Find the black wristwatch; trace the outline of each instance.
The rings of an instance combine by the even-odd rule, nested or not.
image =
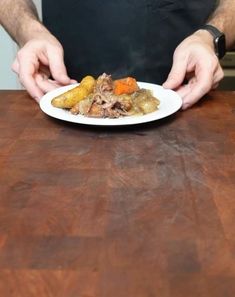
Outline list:
[[[213,37],[213,39],[215,51],[216,54],[219,59],[223,58],[226,52],[226,41],[225,34],[221,32],[215,27],[211,25],[207,24],[200,28],[203,30],[207,30]]]

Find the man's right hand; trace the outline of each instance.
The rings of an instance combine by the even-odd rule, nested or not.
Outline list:
[[[57,39],[49,33],[43,33],[37,37],[30,40],[18,51],[16,58],[12,66],[13,71],[17,73],[19,77],[20,82],[34,99],[39,102],[41,97],[47,92],[64,85],[65,85],[77,82],[69,78],[67,74],[66,68],[64,62],[64,56],[63,49],[61,45]]]

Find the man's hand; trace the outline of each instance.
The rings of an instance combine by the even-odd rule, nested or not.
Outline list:
[[[12,68],[18,75],[20,81],[29,93],[35,100],[39,102],[41,97],[47,92],[52,90],[63,85],[74,83],[75,81],[69,78],[64,64],[63,49],[61,45],[57,40],[57,39],[48,33],[45,33],[40,35],[36,38],[29,41],[20,49],[14,62]]]
[[[0,25],[2,25],[21,48],[18,53],[16,58],[11,68],[18,74],[20,81],[33,98],[39,101],[43,94],[59,86],[69,84],[75,82],[68,77],[64,63],[63,52],[63,48],[57,39],[43,26],[39,20],[36,8],[32,0],[1,0],[0,11]]]
[[[217,87],[224,74],[218,59],[215,54],[214,50],[213,41],[210,33],[204,30],[199,30],[184,40],[175,50],[173,58],[173,65],[168,77],[162,87],[176,90],[183,100],[183,109],[187,109],[195,103],[211,90]],[[187,80],[187,84],[183,83]]]

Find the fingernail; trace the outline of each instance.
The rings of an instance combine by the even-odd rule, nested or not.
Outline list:
[[[64,80],[68,80],[66,81],[70,82],[70,78],[68,76],[64,76]]]
[[[169,79],[161,85],[165,88],[170,88],[172,83],[175,81],[173,79]]]
[[[162,86],[164,88],[168,88],[167,85],[167,83],[163,83]]]

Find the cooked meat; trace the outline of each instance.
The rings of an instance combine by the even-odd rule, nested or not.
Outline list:
[[[103,117],[116,118],[122,115],[126,115],[127,111],[131,109],[132,105],[131,97],[127,95],[119,96],[113,94],[113,82],[111,76],[104,73],[98,77],[96,84],[94,88],[94,92],[90,95],[88,99],[82,100],[84,101],[89,100],[89,103],[78,104],[79,113],[89,116],[94,117]],[[85,109],[85,113],[83,106],[88,106],[92,102],[89,109]]]
[[[111,76],[104,73],[97,79],[92,92],[84,99],[79,102],[74,106],[70,110],[72,114],[79,114],[91,117],[107,118],[117,118],[121,116],[134,115],[141,115],[155,111],[157,109],[160,102],[153,96],[150,90],[140,89],[131,94],[126,94],[118,95],[114,93],[114,83]]]
[[[95,102],[94,101],[88,113],[89,116],[92,117],[99,117],[97,118],[105,117],[105,110],[102,108],[103,107]]]
[[[113,81],[111,75],[106,75],[108,74],[104,73],[100,76],[99,76],[96,82],[96,83],[95,87],[94,92],[99,92],[104,93],[102,92],[111,91],[109,92],[113,91]]]

